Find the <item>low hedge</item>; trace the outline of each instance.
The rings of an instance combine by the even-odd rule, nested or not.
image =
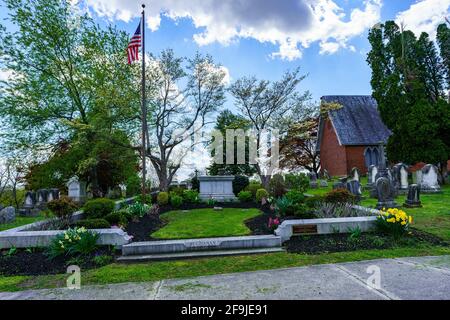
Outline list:
[[[83,209],[84,215],[87,219],[99,219],[103,218],[110,213],[113,212],[115,205],[115,201],[105,198],[99,198],[97,199],[90,200],[84,205]]]
[[[109,222],[107,220],[103,219],[84,219],[76,222],[75,225],[78,227],[84,227],[87,229],[101,229],[110,228],[111,226]]]

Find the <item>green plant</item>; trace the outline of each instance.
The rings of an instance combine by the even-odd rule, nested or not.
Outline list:
[[[67,196],[62,196],[58,199],[56,199],[48,202],[47,205],[48,208],[51,212],[55,216],[64,220],[69,220],[72,215],[77,208],[77,205]]]
[[[181,207],[181,206],[183,202],[183,198],[180,196],[175,194],[170,197],[170,202],[173,207],[177,208]]]
[[[395,208],[388,208],[390,209],[380,211],[380,215],[377,217],[376,224],[378,231],[382,233],[391,235],[395,238],[399,238],[409,231],[409,228],[412,223],[412,216],[407,215],[405,211]]]
[[[280,174],[274,174],[269,183],[269,192],[273,197],[278,198],[282,197],[286,192],[286,188],[284,179],[282,175]]]
[[[107,215],[106,215],[104,219],[110,223],[112,225],[116,225],[123,226],[127,224],[127,214],[124,215],[124,211],[127,211],[127,209],[121,209],[123,210],[115,211],[113,212]]]
[[[356,199],[354,195],[350,193],[347,189],[337,188],[339,189],[336,189],[332,190],[325,194],[324,199],[325,202],[336,204],[338,203],[342,204],[343,203],[354,203]]]
[[[125,183],[126,187],[126,195],[127,197],[131,197],[137,195],[141,190],[141,181],[138,175],[134,173],[130,176],[127,179]]]
[[[262,189],[258,189],[256,193],[256,198],[257,202],[261,202],[263,198],[268,198],[269,194],[265,189],[261,188]]]
[[[93,251],[97,248],[96,242],[97,242],[99,236],[97,233],[90,231],[83,227],[79,228],[71,228],[67,230],[62,234],[57,235],[56,237],[51,240],[50,244],[47,249],[47,255],[52,259],[58,256],[64,255],[69,256],[73,256],[78,254],[83,255],[88,254]]]
[[[248,191],[252,193],[252,197],[255,198],[256,196],[257,191],[262,188],[263,188],[261,183],[255,181],[251,181],[248,186],[243,190]]]
[[[304,202],[307,207],[312,209],[317,207],[318,206],[323,202],[324,202],[324,197],[320,195],[315,195],[311,197],[306,197],[304,201]]]
[[[199,192],[196,190],[184,190],[183,193],[183,200],[187,202],[188,203],[198,203],[199,199]]]
[[[113,212],[115,206],[115,202],[113,200],[104,198],[100,198],[96,199],[90,200],[84,205],[83,210],[86,219],[89,219],[102,218],[109,214],[109,213]]]
[[[249,184],[249,178],[245,176],[240,175],[236,175],[233,180],[232,184],[233,192],[236,195],[238,195],[240,191],[244,190]]]
[[[293,204],[292,201],[285,197],[280,197],[282,198],[278,198],[275,202],[275,207],[278,215],[285,216],[289,214]]]
[[[293,215],[301,219],[310,219],[315,217],[313,211],[306,206],[305,204],[300,203],[298,204],[293,204],[291,208],[292,208]]]
[[[7,258],[8,257],[15,255],[17,252],[17,248],[13,246],[13,247],[10,248],[6,254]]]
[[[243,190],[238,193],[238,197],[241,202],[248,202],[252,200],[252,193],[249,191],[243,191]]]
[[[362,232],[359,226],[357,226],[353,228],[349,227],[348,230],[349,234],[350,232],[349,238],[355,240],[360,238],[362,234]]]
[[[76,226],[79,227],[83,227],[87,229],[101,229],[110,228],[110,224],[107,220],[103,219],[84,219],[76,222],[75,223]]]
[[[321,202],[316,206],[315,211],[315,215],[319,218],[328,218],[351,217],[357,217],[361,215],[365,216],[369,213],[359,211],[352,208],[352,205],[348,203],[337,203]]]
[[[215,199],[211,198],[210,197],[207,201],[207,205],[210,206],[215,206],[215,205],[217,201]]]
[[[159,192],[157,196],[157,201],[158,205],[162,206],[163,205],[167,205],[169,201],[169,194],[166,192]]]
[[[305,175],[307,174],[300,173],[296,174],[292,173],[285,175],[285,183],[287,188],[293,190],[295,190],[301,193],[303,193],[308,189],[309,185],[309,178]]]
[[[173,195],[182,196],[186,188],[178,186],[170,186],[169,189],[169,193],[171,197]]]
[[[304,201],[305,197],[302,192],[301,192],[297,190],[291,190],[285,194],[285,197],[290,200],[293,204],[302,204]]]
[[[126,208],[127,212],[127,216],[129,219],[140,218],[144,217],[149,211],[150,210],[150,206],[147,205],[140,202],[136,202],[130,205]]]
[[[146,194],[144,198],[141,193],[140,195],[136,196],[135,201],[136,202],[144,203],[148,205],[151,205],[152,203],[152,196],[150,194]]]
[[[113,258],[109,255],[98,255],[94,257],[92,261],[97,266],[104,266],[110,264],[113,260]]]

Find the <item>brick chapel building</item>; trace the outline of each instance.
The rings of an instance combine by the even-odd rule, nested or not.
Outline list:
[[[377,108],[376,100],[370,96],[322,96],[321,101],[328,103],[337,103],[343,107],[337,109],[328,111],[327,115],[320,118],[316,150],[320,155],[321,169],[326,169],[331,176],[343,176],[349,174],[353,167],[357,167],[361,173],[366,174],[369,166],[373,164],[378,166],[379,156],[379,145],[381,141],[386,142],[391,133],[389,129],[383,123]]]

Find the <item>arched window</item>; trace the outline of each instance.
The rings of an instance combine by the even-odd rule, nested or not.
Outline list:
[[[365,164],[367,168],[371,165],[376,165],[376,167],[379,163],[379,154],[378,147],[367,147],[364,152],[364,156]]]

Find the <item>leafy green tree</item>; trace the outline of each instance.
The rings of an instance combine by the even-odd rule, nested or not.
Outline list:
[[[438,26],[437,33],[437,41],[440,49],[440,53],[443,61],[443,65],[446,75],[447,84],[450,88],[450,29],[446,24],[442,24]]]
[[[245,164],[237,164],[237,140],[234,141],[234,158],[235,156],[234,164],[226,164],[226,154],[224,151],[223,160],[223,164],[213,163],[211,165],[208,169],[210,175],[219,175],[223,174],[236,175],[241,175],[252,176],[256,171],[254,166],[249,164],[248,142],[248,138],[246,138],[245,145]],[[223,137],[223,150],[226,150],[226,129],[234,130],[241,129],[245,132],[251,128],[250,122],[241,116],[233,114],[230,110],[224,110],[218,115],[214,129],[220,131]],[[211,156],[214,157],[215,153],[215,149],[211,151]]]
[[[14,75],[0,86],[0,116],[5,125],[5,130],[1,132],[5,148],[17,150],[32,150],[44,161],[50,158],[50,163],[37,171],[50,170],[54,164],[64,172],[83,172],[92,184],[93,189],[101,193],[107,180],[114,184],[115,177],[101,178],[101,174],[112,174],[120,169],[111,167],[114,161],[108,160],[109,173],[103,171],[101,167],[105,162],[103,158],[109,146],[135,150],[132,145],[139,129],[139,88],[136,84],[139,67],[126,64],[126,49],[129,39],[127,34],[111,26],[104,29],[99,26],[86,14],[81,14],[66,0],[4,0],[9,14],[9,20],[18,31],[10,32],[1,24],[0,29],[0,64]],[[65,144],[69,147],[63,156],[59,147]],[[67,157],[72,161],[63,163]],[[135,162],[130,162],[130,167],[134,166]],[[38,184],[52,183],[42,181]]]
[[[422,161],[430,163],[440,163],[442,169],[450,154],[450,108],[445,95],[445,74],[441,68],[442,60],[433,42],[429,40],[428,36],[425,32],[417,39],[411,31],[406,31],[390,20],[384,24],[371,30],[368,35],[372,47],[367,60],[372,70],[372,77],[371,81],[374,97],[377,101],[380,113],[384,123],[391,129],[392,133],[388,141],[387,150],[389,160],[393,162],[401,161],[411,163]]]

